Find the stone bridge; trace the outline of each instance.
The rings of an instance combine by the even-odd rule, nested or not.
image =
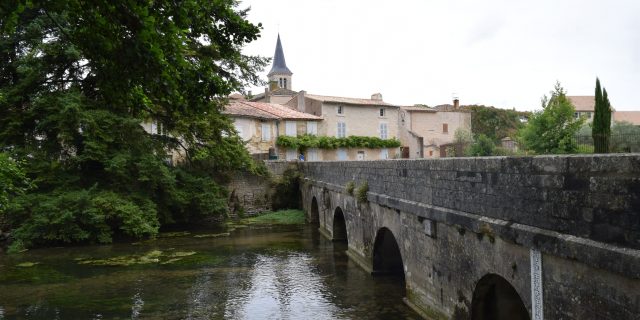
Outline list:
[[[416,160],[329,162],[309,162],[299,164],[304,177],[301,188],[304,207],[310,221],[318,223],[321,232],[333,240],[348,242],[348,255],[363,268],[374,275],[392,273],[404,280],[406,291],[405,302],[430,319],[640,319],[640,154],[615,155],[464,158]]]

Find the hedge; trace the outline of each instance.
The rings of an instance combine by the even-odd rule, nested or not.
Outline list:
[[[279,147],[282,147],[292,149],[304,150],[310,148],[328,149],[347,148],[396,148],[402,146],[399,140],[395,138],[389,139],[381,139],[376,137],[360,136],[352,136],[340,138],[324,136],[320,137],[312,135],[303,135],[298,137],[288,136],[278,136],[276,143]]]

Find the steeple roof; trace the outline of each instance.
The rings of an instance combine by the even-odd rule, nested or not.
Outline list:
[[[282,74],[291,75],[293,74],[286,65],[285,59],[280,38],[279,33],[278,35],[277,42],[273,60],[273,64],[268,76],[270,76],[273,74]]]

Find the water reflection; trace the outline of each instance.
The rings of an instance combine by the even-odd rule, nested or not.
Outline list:
[[[126,244],[77,248],[33,250],[21,255],[0,256],[0,319],[150,319],[154,318],[173,319],[419,319],[401,301],[403,290],[401,282],[390,278],[373,278],[348,259],[345,253],[346,245],[325,240],[312,228],[307,226],[241,230],[230,237],[213,239],[188,237],[161,239],[135,246]],[[113,266],[83,265],[74,260],[84,258],[102,259],[124,255],[142,255],[152,250],[158,250],[165,253],[193,251],[198,253],[167,264],[154,263],[128,266]],[[16,266],[26,261],[41,262],[30,268],[20,268]]]
[[[232,293],[225,311],[225,318],[234,319],[252,319],[259,315],[267,319],[340,319],[338,309],[325,297],[329,295],[318,274],[313,272],[312,258],[309,254],[299,253],[294,253],[284,257],[260,255],[258,256],[249,281],[249,286],[243,289],[239,289]]]

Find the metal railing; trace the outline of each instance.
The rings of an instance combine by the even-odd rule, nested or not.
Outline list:
[[[577,153],[619,153],[640,152],[640,134],[612,134],[607,137],[606,136],[594,137],[590,135],[576,135],[572,141]]]

